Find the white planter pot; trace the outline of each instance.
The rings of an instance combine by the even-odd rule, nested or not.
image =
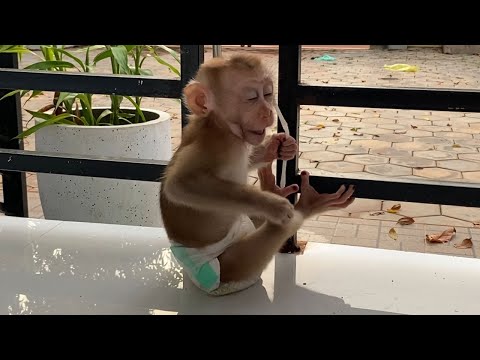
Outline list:
[[[44,214],[46,219],[64,220],[146,226],[162,226],[159,202],[160,184],[155,182],[134,181],[38,173],[39,193]],[[35,133],[36,150],[48,152],[71,154],[161,160],[170,161],[172,154],[170,132],[170,117],[169,113],[148,109],[143,109],[145,116],[156,119],[145,123],[119,126],[80,126],[58,125],[46,126]]]

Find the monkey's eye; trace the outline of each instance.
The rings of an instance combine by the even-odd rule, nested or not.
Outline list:
[[[248,97],[247,100],[250,101],[254,101],[258,99],[258,96],[253,96],[255,97]]]
[[[273,95],[273,93],[268,93],[263,95],[265,96],[263,97],[269,97]]]

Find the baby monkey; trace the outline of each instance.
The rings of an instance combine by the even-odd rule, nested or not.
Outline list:
[[[290,160],[298,153],[295,139],[283,133],[273,135],[266,139],[266,129],[274,124],[274,87],[272,78],[259,57],[249,54],[241,54],[228,58],[214,58],[201,65],[194,79],[183,89],[184,100],[191,113],[188,124],[183,130],[181,144],[167,167],[162,182],[160,197],[161,212],[165,228],[171,243],[172,252],[194,284],[211,295],[223,295],[244,289],[254,284],[268,264],[287,239],[296,233],[305,219],[327,210],[332,207],[345,208],[353,202],[353,187],[341,186],[335,194],[320,194],[309,185],[309,175],[305,170],[301,174],[301,186],[293,185],[283,188],[276,186],[271,164],[275,159]],[[247,184],[249,170],[256,168],[259,174],[260,188]],[[285,197],[300,190],[301,194],[297,203],[293,206]]]

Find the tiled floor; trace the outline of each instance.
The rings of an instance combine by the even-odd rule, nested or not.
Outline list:
[[[308,169],[313,175],[332,175],[340,173],[346,176],[373,178],[397,177],[467,182],[478,182],[480,178],[480,114],[474,113],[418,111],[310,106],[302,106],[300,121],[300,169]],[[396,214],[385,212],[396,203],[378,200],[358,199],[349,209],[329,212],[307,223],[299,234],[300,238],[317,241],[412,251],[445,253],[463,256],[476,256],[480,232],[474,224],[480,221],[480,209],[428,204],[401,203],[401,210]],[[480,57],[475,55],[445,55],[435,48],[388,51],[377,49],[325,50],[321,49],[302,51],[302,81],[313,84],[447,88],[478,88],[480,84],[479,66]],[[169,112],[172,116],[172,145],[177,147],[181,136],[179,103],[169,99],[145,99],[142,104]],[[457,234],[449,244],[425,244],[425,234],[438,230],[435,226],[456,226]],[[249,48],[224,48],[223,54],[227,56],[235,51],[248,51],[261,55],[275,74],[277,70],[278,53],[275,49]],[[30,215],[34,217],[43,217],[35,174],[28,174]],[[419,71],[415,73],[392,72],[383,68],[385,64],[406,63],[419,66]],[[398,237],[395,241],[386,234],[401,216],[412,216],[416,223],[397,227]],[[152,61],[147,63],[157,77],[174,78],[174,74]],[[452,246],[464,236],[472,236],[473,249],[461,250]],[[39,109],[52,94],[48,93],[27,103],[27,109]],[[324,53],[336,57],[334,62],[317,61]],[[96,96],[97,105],[109,104],[108,96]],[[25,141],[26,149],[35,149],[34,136]],[[23,58],[22,67],[32,62],[34,58]],[[254,185],[257,181],[256,174],[252,172],[250,182]],[[107,72],[106,65],[100,64],[98,72]],[[29,118],[24,111],[25,124]],[[205,58],[212,57],[209,50]]]

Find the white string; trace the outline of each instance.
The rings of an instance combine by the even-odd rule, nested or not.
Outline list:
[[[286,135],[288,136],[290,135],[289,131],[288,124],[285,119],[279,108],[277,103],[275,103],[274,105],[278,116],[279,116],[280,122],[283,129]],[[280,186],[281,188],[285,187],[286,183],[286,169],[287,161],[283,160],[282,161],[282,169],[280,182]]]

